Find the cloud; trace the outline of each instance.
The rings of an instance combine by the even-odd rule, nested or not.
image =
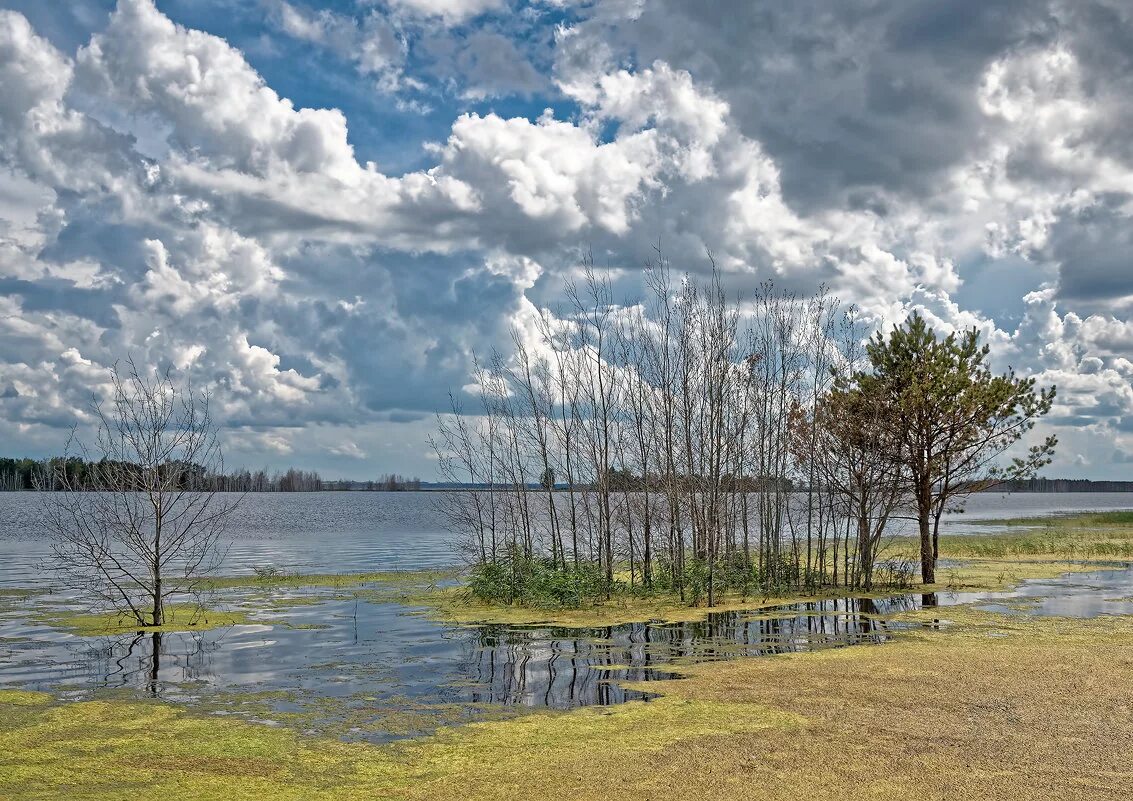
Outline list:
[[[372,12],[359,21],[349,16],[324,9],[315,12],[293,5],[285,0],[279,0],[272,8],[275,22],[283,32],[294,38],[316,44],[334,53],[340,58],[353,63],[360,74],[377,77],[380,88],[386,91],[396,90],[401,82],[406,53],[406,44],[392,24],[378,13]]]
[[[1111,193],[1097,196],[1092,203],[1064,214],[1051,228],[1048,244],[1043,254],[1059,265],[1058,295],[1066,301],[1081,303],[1087,308],[1093,307],[1130,305],[1133,300],[1133,193]]]
[[[343,456],[348,458],[361,460],[366,458],[366,453],[354,442],[347,441],[336,445],[329,446],[327,449],[330,453],[339,456]]]
[[[652,182],[657,165],[657,149],[653,132],[645,131],[605,143],[597,143],[590,132],[545,113],[534,123],[522,118],[504,119],[493,114],[482,117],[476,114],[464,115],[454,123],[451,135],[442,152],[441,174],[449,174],[467,184],[478,187],[480,202],[497,212],[513,211],[562,235],[592,225],[618,233],[626,230],[633,215],[633,199]]]
[[[388,0],[393,8],[408,14],[439,20],[447,25],[459,24],[488,11],[499,9],[505,5],[505,0]]]
[[[765,279],[805,294],[823,282],[880,324],[920,308],[941,330],[976,326],[994,346],[997,360],[1061,388],[1053,429],[1062,431],[1094,469],[1133,447],[1130,227],[1133,162],[1129,9],[1119,2],[994,0],[943,13],[936,3],[807,2],[791,5],[593,2],[516,7],[493,1],[402,0],[333,11],[295,2],[271,2],[261,30],[180,26],[148,0],[120,0],[110,17],[92,24],[82,47],[50,41],[19,14],[0,10],[0,430],[14,447],[43,448],[75,421],[113,362],[129,353],[216,387],[218,412],[233,430],[233,454],[253,464],[304,455],[329,469],[431,473],[423,437],[449,389],[467,385],[473,353],[507,346],[510,325],[525,325],[540,306],[556,309],[586,247],[609,266],[620,297],[639,293],[638,267],[659,241],[678,270],[706,271],[708,246],[731,292],[749,292]],[[320,107],[315,79],[287,60],[307,46],[332,55],[318,66],[371,95],[369,106]],[[397,174],[366,160],[378,149],[399,149],[410,168]],[[292,50],[248,49],[249,36],[293,39]]]
[[[78,77],[86,91],[96,94],[127,112],[156,118],[169,127],[169,143],[178,149],[190,150],[214,169],[229,169],[262,177],[281,170],[293,174],[316,174],[341,181],[356,179],[359,169],[346,134],[346,119],[339,110],[294,108],[290,101],[279,97],[246,62],[240,52],[217,37],[180,27],[159,12],[150,0],[121,0],[104,31],[95,35],[78,53]]]
[[[461,93],[466,97],[476,99],[515,94],[529,96],[538,90],[546,88],[548,82],[536,69],[509,37],[491,31],[476,31],[463,40],[454,65],[466,88]]]

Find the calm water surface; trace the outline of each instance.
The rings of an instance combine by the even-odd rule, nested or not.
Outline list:
[[[753,613],[713,613],[703,622],[676,624],[632,624],[594,630],[545,627],[457,626],[438,623],[377,594],[324,590],[230,591],[217,600],[223,607],[256,609],[253,623],[204,632],[98,637],[76,637],[35,620],[35,606],[64,601],[40,567],[46,549],[37,529],[40,499],[32,493],[0,493],[0,686],[47,690],[78,698],[111,692],[138,693],[205,705],[212,710],[269,722],[296,714],[312,730],[326,730],[346,738],[379,741],[429,730],[437,725],[543,707],[558,709],[649,699],[651,694],[619,684],[671,677],[682,663],[885,642],[896,630],[884,615],[922,605],[921,595],[899,595],[885,600],[851,599],[785,606]],[[239,574],[266,565],[305,573],[416,569],[451,566],[453,546],[428,493],[313,493],[248,495],[230,529],[232,544],[224,572]],[[929,600],[939,605],[978,601],[989,608],[1027,614],[1090,615],[1133,612],[1133,570],[1125,568],[1026,584],[1011,593],[942,595]],[[984,530],[987,520],[1074,511],[1133,508],[1133,494],[977,495],[964,516],[951,517],[949,531]],[[29,599],[12,594],[12,588],[29,588],[43,593]]]
[[[391,570],[412,570],[453,566],[454,541],[435,505],[436,493],[327,492],[323,493],[265,493],[245,495],[232,519],[228,534],[232,544],[224,568],[230,574],[250,574],[254,566],[270,565],[301,573]],[[993,520],[1086,511],[1133,509],[1133,493],[1019,493],[1015,494],[985,493],[972,497],[963,514],[949,514],[944,520],[949,533],[968,533],[988,530],[994,526]],[[35,493],[0,493],[0,586],[25,586],[41,579],[38,567],[47,550],[39,529],[42,499]]]

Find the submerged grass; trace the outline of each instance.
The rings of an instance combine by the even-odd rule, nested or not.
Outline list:
[[[941,536],[941,554],[953,557],[1003,557],[1022,556],[1073,559],[1133,558],[1133,511],[1105,512],[985,521],[989,524],[1005,530],[972,535]]]
[[[386,695],[379,697],[362,692],[343,696],[325,696],[293,690],[241,691],[218,691],[211,688],[190,702],[194,713],[224,715],[252,721],[284,725],[293,730],[347,741],[374,738],[385,740],[429,734],[442,727],[456,726],[479,721],[509,719],[525,712],[521,709],[497,704],[430,702],[402,695]],[[371,677],[373,686],[380,687],[392,677],[378,675]],[[104,700],[107,696],[100,694],[97,699]],[[123,700],[137,700],[135,695]]]
[[[1048,558],[1014,557],[955,560],[956,564],[938,568],[937,583],[930,585],[917,584],[907,587],[880,588],[871,593],[835,588],[808,594],[723,594],[711,609],[702,603],[693,605],[674,594],[633,595],[622,594],[578,608],[553,609],[486,603],[477,599],[463,587],[448,587],[406,594],[402,601],[422,607],[427,616],[446,622],[465,624],[542,625],[587,628],[604,628],[628,623],[653,621],[688,622],[703,620],[713,612],[757,610],[769,607],[850,597],[884,598],[904,593],[1000,591],[1010,590],[1025,580],[1054,578],[1065,573],[1091,571],[1116,565],[1086,560],[1068,561],[1063,556],[1052,556]]]
[[[1114,511],[1059,514],[1041,517],[1027,517],[985,521],[990,524],[1017,527],[1021,526],[1035,528],[1086,528],[1109,527],[1127,528],[1133,537],[1133,510],[1118,510]]]
[[[198,589],[209,594],[229,592],[224,598],[237,601],[230,609],[221,609],[190,603],[166,604],[166,624],[159,626],[139,626],[131,616],[114,611],[85,612],[64,604],[44,604],[34,607],[31,617],[38,623],[51,626],[79,636],[109,636],[137,632],[169,632],[202,631],[235,625],[257,624],[283,626],[298,629],[319,629],[327,626],[318,622],[292,622],[275,618],[270,615],[305,606],[357,597],[390,602],[437,589],[438,584],[455,579],[456,571],[386,571],[382,572],[303,575],[299,574],[274,574],[266,576],[225,576],[210,577],[196,584]],[[33,590],[5,590],[0,595],[0,613],[7,611],[26,612],[38,593]],[[253,590],[251,594],[231,595],[231,591]],[[304,591],[297,595],[288,590]]]
[[[712,611],[750,610],[791,603],[855,596],[887,597],[900,592],[1009,591],[1024,580],[1053,578],[1068,572],[1080,572],[1115,566],[1114,561],[1133,557],[1133,512],[1111,512],[1014,521],[994,521],[1006,528],[1018,527],[1022,530],[941,537],[941,557],[946,566],[938,567],[936,584],[880,588],[874,593],[851,592],[839,587],[811,594],[723,594],[712,609],[683,601],[675,594],[642,594],[620,593],[605,601],[592,602],[576,609],[535,607],[483,602],[459,586],[405,592],[402,601],[424,607],[428,615],[446,622],[524,625],[541,624],[591,628],[657,620],[680,622],[702,620]],[[884,558],[916,561],[920,547],[914,538],[893,538]],[[1044,526],[1039,532],[1028,527],[1031,523]]]
[[[423,570],[419,571],[378,571],[374,572],[309,574],[268,572],[247,576],[213,576],[202,579],[198,585],[201,590],[315,588],[350,588],[409,589],[438,584],[456,579],[459,575],[458,570]]]
[[[225,611],[203,608],[194,604],[172,604],[165,607],[166,623],[161,626],[141,626],[132,617],[115,612],[86,613],[67,608],[41,609],[34,617],[35,621],[81,636],[110,636],[136,632],[169,632],[202,631],[233,625],[256,623],[245,610]]]
[[[130,797],[141,793],[172,799],[476,799],[599,797],[607,799],[864,799],[1124,799],[1133,783],[1133,709],[1127,689],[1133,679],[1133,617],[1098,620],[1023,619],[956,607],[908,614],[904,618],[926,626],[889,644],[690,666],[685,679],[646,685],[667,695],[651,702],[522,717],[443,730],[431,737],[387,746],[353,744],[230,719],[210,718],[160,702],[60,702],[36,693],[0,691],[0,797],[13,799]],[[950,623],[937,631],[941,615]]]

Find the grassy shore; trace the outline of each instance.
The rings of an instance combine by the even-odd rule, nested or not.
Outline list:
[[[171,799],[470,799],[593,797],[608,799],[735,799],[1124,798],[1133,780],[1133,710],[1126,690],[1133,680],[1133,618],[1082,621],[1024,619],[949,608],[950,627],[907,634],[893,644],[695,666],[687,679],[648,685],[666,695],[657,701],[528,716],[443,730],[434,736],[388,746],[357,745],[229,719],[210,718],[164,703],[127,701],[66,703],[38,693],[0,691],[0,797],[93,799],[151,795]]]
[[[1084,559],[1133,558],[1133,511],[1114,511],[1038,518],[1020,518],[988,522],[988,524],[1004,528],[1001,532],[961,536],[945,536],[941,538],[942,554],[952,557],[1044,557],[1058,559]]]

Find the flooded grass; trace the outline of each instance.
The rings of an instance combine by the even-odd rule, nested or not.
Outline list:
[[[1133,537],[1133,511],[1125,510],[1114,511],[1059,514],[1041,517],[1023,517],[989,521],[1001,526],[1053,529],[1061,528],[1082,529],[1105,527],[1129,528]]]
[[[1006,616],[964,607],[908,611],[899,618],[917,625],[885,647],[841,649],[689,666],[684,679],[648,685],[665,695],[657,700],[444,728],[432,736],[391,745],[347,744],[328,737],[303,735],[289,725],[273,727],[213,716],[158,702],[116,701],[61,703],[44,694],[0,691],[0,797],[105,798],[144,788],[147,794],[205,799],[394,797],[433,799],[575,797],[678,799],[694,785],[700,799],[1124,798],[1133,778],[1132,710],[1127,689],[1133,679],[1133,618],[1078,620]]]
[[[1055,578],[1064,574],[1122,567],[1125,563],[1050,553],[1045,559],[1021,554],[1009,556],[974,558],[952,552],[942,545],[942,562],[937,571],[938,582],[931,585],[883,588],[871,593],[834,588],[810,594],[758,595],[722,594],[714,607],[682,601],[676,594],[616,595],[608,601],[600,601],[578,608],[553,609],[483,603],[460,585],[408,592],[402,598],[403,602],[422,607],[426,615],[445,622],[465,624],[538,625],[586,628],[614,626],[647,621],[686,622],[702,621],[713,611],[758,610],[848,597],[883,599],[905,593],[1007,591],[1028,580]],[[956,539],[984,539],[974,536]]]
[[[986,521],[1000,530],[973,535],[941,536],[941,555],[953,557],[1042,557],[1058,559],[1096,559],[1133,557],[1133,512],[1125,511],[1104,512]]]
[[[282,572],[262,571],[253,575],[231,576],[211,576],[199,581],[199,588],[204,591],[234,589],[261,589],[268,590],[292,588],[340,588],[415,589],[432,586],[455,580],[460,575],[458,570],[422,570],[418,571],[386,571],[364,572],[322,573],[307,574],[294,572]]]
[[[18,685],[0,692],[0,798],[106,798],[141,792],[193,798],[507,798],[528,797],[681,798],[693,783],[701,798],[1119,798],[1133,779],[1128,691],[1133,662],[1133,573],[1118,563],[1075,559],[1070,551],[964,556],[952,542],[986,550],[1036,535],[1025,529],[944,540],[938,585],[848,599],[841,593],[805,598],[729,597],[717,608],[691,607],[674,597],[621,597],[577,611],[477,605],[447,571],[322,574],[216,578],[215,597],[232,613],[213,613],[208,628],[175,626],[139,638],[138,626],[56,604],[34,591],[6,590],[0,600],[8,612],[0,622],[0,680]],[[1080,545],[1099,529],[1055,528]]]
[[[111,636],[134,633],[207,631],[213,629],[250,623],[247,611],[235,610],[224,611],[204,608],[194,604],[173,604],[166,606],[166,622],[160,626],[141,625],[131,616],[115,612],[93,613],[84,613],[71,608],[59,606],[41,608],[33,617],[37,623],[57,628],[66,632],[85,637]]]

